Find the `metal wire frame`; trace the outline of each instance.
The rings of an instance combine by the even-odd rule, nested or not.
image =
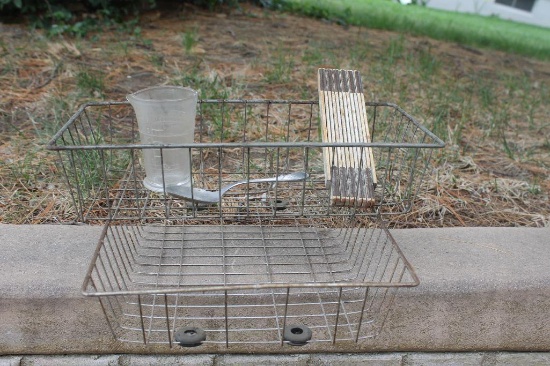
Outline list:
[[[119,340],[132,343],[175,345],[174,332],[182,326],[198,326],[207,332],[206,345],[225,347],[235,344],[256,344],[282,346],[286,344],[283,335],[286,327],[292,324],[304,324],[314,332],[311,342],[355,342],[376,336],[383,325],[398,288],[416,286],[420,281],[381,219],[357,221],[354,217],[339,217],[338,228],[325,228],[319,220],[301,219],[283,222],[258,218],[254,225],[180,225],[117,225],[116,220],[105,226],[82,288],[84,295],[98,297],[114,336]]]
[[[327,186],[321,171],[322,148],[350,147],[374,149],[378,182],[375,192],[377,205],[373,211],[358,213],[364,215],[401,213],[410,210],[427,171],[433,149],[444,147],[443,142],[399,107],[390,103],[367,103],[372,142],[359,144],[335,143],[331,144],[319,142],[317,134],[318,106],[317,101],[261,100],[201,100],[199,104],[195,144],[145,145],[137,143],[136,124],[130,106],[124,102],[92,103],[82,106],[49,142],[48,149],[58,152],[60,164],[66,178],[77,213],[77,221],[88,222],[116,217],[132,220],[154,220],[164,215],[167,220],[189,215],[189,210],[166,195],[155,195],[142,187],[143,172],[139,164],[142,149],[157,149],[161,156],[169,149],[190,149],[193,182],[196,186],[217,189],[224,185],[238,180],[269,176],[300,170],[309,173],[308,186],[301,186],[301,194],[316,200],[302,201],[301,214],[307,206],[314,213],[313,207],[323,215],[327,212]],[[246,185],[240,194],[249,196],[251,186]],[[242,202],[230,208],[242,210]],[[273,191],[276,201],[281,189]],[[252,201],[247,199],[245,205],[248,209]],[[197,216],[196,209],[191,214]]]

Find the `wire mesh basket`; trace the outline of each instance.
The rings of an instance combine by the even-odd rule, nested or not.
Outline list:
[[[326,344],[353,343],[376,336],[381,330],[398,288],[415,286],[420,282],[382,221],[368,218],[361,220],[351,216],[333,218],[330,227],[323,227],[317,219],[304,218],[280,222],[258,218],[247,225],[227,225],[213,223],[209,225],[106,225],[82,288],[85,295],[98,297],[114,337],[122,341],[149,345],[160,344],[190,346],[203,345],[218,348],[246,346],[248,353],[253,345],[273,346],[300,345],[320,342]]]
[[[307,182],[281,186],[268,192],[274,201],[292,201],[286,210],[271,210],[279,215],[325,216],[333,211],[330,199],[330,185],[326,182],[323,167],[323,150],[344,147],[373,150],[377,182],[374,192],[375,207],[370,210],[355,211],[357,215],[396,214],[410,210],[427,171],[433,150],[444,146],[443,142],[398,106],[387,103],[366,103],[372,143],[320,143],[318,101],[232,100],[203,100],[199,102],[194,144],[140,145],[134,113],[129,104],[124,102],[91,103],[81,107],[50,141],[47,148],[58,152],[61,169],[65,174],[75,209],[75,219],[82,222],[92,222],[111,218],[137,220],[177,219],[191,214],[200,217],[221,215],[218,210],[199,210],[197,206],[191,207],[168,195],[155,193],[145,189],[142,183],[144,175],[140,162],[142,151],[152,149],[161,155],[170,149],[189,149],[191,158],[192,180],[194,186],[215,190],[236,181],[277,176],[294,171],[305,172],[309,175]],[[225,210],[255,212],[254,207],[265,209],[266,197],[266,186],[242,185],[231,193],[222,205]],[[230,197],[239,197],[233,203]]]
[[[98,297],[113,334],[119,340],[133,343],[215,347],[263,345],[347,344],[374,337],[380,332],[398,288],[418,285],[418,278],[385,225],[383,216],[409,211],[428,169],[432,151],[443,146],[443,142],[397,106],[389,103],[366,103],[372,143],[320,143],[318,102],[314,101],[240,100],[199,100],[194,144],[146,145],[139,144],[135,118],[129,104],[120,102],[91,103],[80,108],[52,139],[47,148],[57,151],[74,203],[76,220],[84,222],[105,222],[104,230],[86,276],[83,291],[84,295]],[[343,148],[373,150],[377,180],[374,190],[375,205],[368,209],[354,205],[334,206],[323,166],[327,149]],[[188,149],[193,186],[214,190],[236,182],[244,182],[211,204],[190,202],[165,192],[153,192],[144,188],[141,155],[146,149],[153,149],[161,156],[169,149]],[[303,180],[256,183],[252,180],[279,176],[295,172],[305,173]]]

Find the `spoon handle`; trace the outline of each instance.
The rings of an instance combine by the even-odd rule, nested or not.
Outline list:
[[[289,182],[300,181],[304,180],[307,176],[306,175],[300,176],[293,174],[289,174],[287,175],[281,175],[277,177],[273,177],[263,178],[253,179],[248,182],[252,183],[271,182],[281,181],[282,182]]]
[[[223,187],[221,190],[222,195],[230,189],[241,184],[252,183],[278,182],[291,182],[302,181],[308,177],[307,173],[289,173],[291,174],[281,175],[276,177],[260,178],[248,180],[244,180],[236,182],[230,185]]]

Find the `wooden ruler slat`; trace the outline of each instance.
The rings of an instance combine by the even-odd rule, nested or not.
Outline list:
[[[353,70],[319,69],[318,76],[320,112],[321,116],[322,138],[324,142],[348,142],[352,143],[371,142],[363,92],[363,85],[359,71]],[[342,147],[338,148],[324,148],[324,165],[326,180],[331,184],[331,204],[338,205],[368,207],[374,205],[374,189],[376,182],[375,166],[371,148],[351,147]]]

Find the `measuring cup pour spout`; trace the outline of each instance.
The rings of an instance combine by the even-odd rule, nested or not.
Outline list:
[[[189,143],[193,142],[195,120],[197,100],[197,91],[186,87],[170,86],[160,86],[147,88],[128,95],[127,99],[135,111],[141,143],[145,145],[169,145],[162,148],[142,148],[143,162],[146,176],[143,182],[145,187],[155,192],[163,192],[165,186],[185,186],[191,184],[190,149],[169,147],[171,145]]]

